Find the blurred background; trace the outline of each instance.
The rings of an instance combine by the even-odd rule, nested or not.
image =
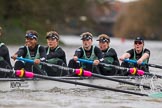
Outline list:
[[[45,36],[46,32],[52,30],[56,30],[59,34],[64,36],[69,35],[74,35],[79,36],[83,32],[87,31],[92,32],[93,35],[96,36],[99,34],[103,33],[107,34],[112,37],[126,38],[131,39],[138,35],[142,35],[145,39],[152,40],[162,40],[162,8],[161,10],[162,4],[162,0],[4,0],[0,0],[0,26],[2,26],[4,30],[4,34],[1,40],[8,44],[20,44],[24,43],[25,30],[32,29],[38,31],[40,40],[39,38],[40,43],[45,43]],[[126,3],[125,1],[130,1]]]

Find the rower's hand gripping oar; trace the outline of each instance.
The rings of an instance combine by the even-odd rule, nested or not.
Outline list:
[[[156,68],[162,69],[162,66],[154,64],[153,64],[142,62],[141,66],[142,65],[145,65]],[[137,61],[135,60],[127,59],[122,60],[125,62],[137,64]]]

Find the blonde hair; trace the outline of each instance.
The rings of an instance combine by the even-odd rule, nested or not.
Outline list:
[[[48,37],[50,35],[54,35],[58,37],[58,41],[59,39],[60,38],[58,33],[55,31],[50,31],[46,33],[46,37]]]
[[[89,35],[89,36],[93,37],[92,33],[88,32],[85,32],[80,35],[81,37],[85,35]]]
[[[104,34],[100,34],[98,37],[98,39],[103,38],[109,39],[110,41],[110,37],[108,35]]]

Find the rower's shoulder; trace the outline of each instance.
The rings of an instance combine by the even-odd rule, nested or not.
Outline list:
[[[27,46],[20,46],[20,48],[25,48]]]

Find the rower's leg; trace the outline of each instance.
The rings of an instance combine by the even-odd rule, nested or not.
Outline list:
[[[22,70],[20,69],[25,68],[25,64],[21,61],[16,61],[14,66],[14,70]]]
[[[128,76],[130,74],[126,71],[128,70],[120,70],[120,75],[124,76]],[[121,68],[122,67],[130,68],[129,63],[125,62],[122,62],[121,64]]]

